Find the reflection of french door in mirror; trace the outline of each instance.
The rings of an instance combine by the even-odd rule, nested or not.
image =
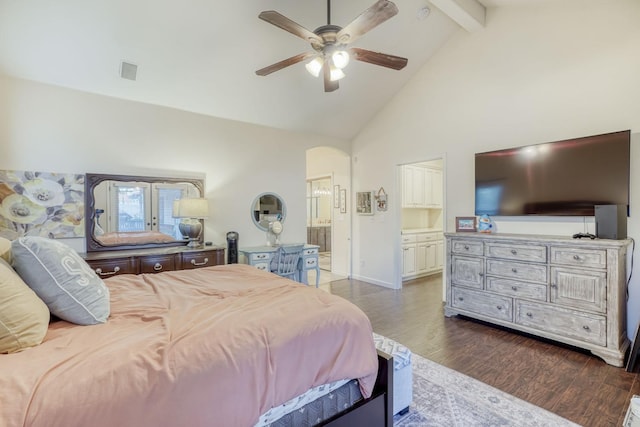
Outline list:
[[[175,184],[162,184],[134,182],[114,182],[108,187],[109,195],[107,199],[107,212],[112,213],[106,219],[106,224],[100,224],[101,227],[106,228],[104,232],[125,232],[158,231],[178,239],[182,238],[178,228],[180,219],[172,217],[173,201],[185,197],[196,197],[187,185]]]
[[[332,185],[331,177],[307,179],[307,243],[319,246],[320,259],[319,260],[321,269],[331,271],[331,235],[332,227],[331,220],[333,195],[332,194]]]

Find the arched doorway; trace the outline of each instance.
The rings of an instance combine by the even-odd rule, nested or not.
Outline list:
[[[306,151],[306,168],[307,190],[306,198],[307,212],[307,243],[319,245],[321,284],[351,276],[351,209],[348,205],[349,197],[351,190],[351,163],[350,155],[340,150],[330,147],[316,147]]]

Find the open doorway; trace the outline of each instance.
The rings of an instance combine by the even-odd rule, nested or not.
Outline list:
[[[307,201],[307,243],[317,245],[319,250],[320,285],[327,284],[334,280],[350,277],[351,273],[351,222],[349,213],[351,208],[347,205],[351,191],[351,160],[349,155],[343,151],[330,147],[317,147],[307,150],[306,161]],[[311,269],[309,278],[310,284],[312,279],[311,274],[316,272]]]
[[[331,272],[332,205],[332,180],[330,175],[325,177],[307,179],[307,244],[318,245],[319,261],[319,266],[321,270]]]
[[[444,158],[436,159],[400,165],[401,189],[402,200],[401,207],[401,278],[403,284],[409,281],[428,277],[432,278],[443,277],[444,259],[444,222],[445,218],[444,207]],[[441,278],[442,286],[444,282]]]

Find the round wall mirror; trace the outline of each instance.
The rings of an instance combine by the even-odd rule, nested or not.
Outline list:
[[[284,202],[280,196],[274,193],[262,193],[253,200],[251,207],[251,217],[255,225],[260,229],[264,231],[269,231],[269,224],[275,221],[284,222],[286,215],[286,210]]]

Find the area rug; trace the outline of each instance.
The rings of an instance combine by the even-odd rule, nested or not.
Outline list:
[[[470,427],[477,426],[488,427],[508,426],[519,427],[561,427],[578,425],[541,408],[508,394],[472,378],[417,355],[412,354],[413,380],[413,402],[408,413],[403,416],[395,415],[394,420],[394,427]]]

